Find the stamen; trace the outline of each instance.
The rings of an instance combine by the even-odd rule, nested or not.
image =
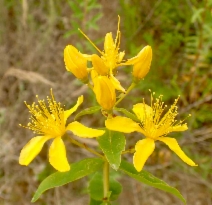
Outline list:
[[[49,135],[56,136],[60,136],[65,132],[64,111],[62,107],[61,109],[61,104],[56,102],[53,94],[52,89],[50,90],[51,96],[51,100],[47,95],[48,108],[44,100],[39,100],[38,96],[36,96],[38,102],[37,106],[34,101],[31,106],[27,105],[26,101],[25,103],[28,108],[30,113],[31,113],[31,118],[30,116],[31,123],[28,123],[27,126],[19,125],[21,126],[30,129],[39,134]]]
[[[102,50],[101,52],[98,48],[90,39],[82,30],[78,28],[78,29],[81,33],[92,45],[101,55],[103,55]]]

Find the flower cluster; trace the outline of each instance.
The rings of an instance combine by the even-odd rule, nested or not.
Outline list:
[[[67,70],[71,72],[80,80],[85,83],[89,83],[89,74],[90,72],[93,85],[93,90],[96,96],[97,102],[101,105],[104,110],[108,111],[112,110],[116,102],[116,90],[125,93],[126,91],[118,80],[115,76],[117,73],[117,68],[124,65],[132,65],[133,69],[132,73],[135,82],[137,82],[144,78],[149,71],[152,59],[152,50],[150,46],[146,46],[134,57],[125,61],[123,60],[125,53],[124,51],[119,52],[119,49],[121,37],[121,33],[119,28],[120,22],[120,18],[119,18],[117,34],[114,40],[111,32],[106,34],[104,44],[104,50],[102,51],[96,47],[94,43],[80,30],[85,37],[96,49],[99,52],[100,56],[96,54],[89,55],[78,52],[76,48],[71,45],[66,46],[64,53],[64,59]],[[87,68],[87,61],[91,61],[93,68]]]
[[[162,100],[162,95],[154,100],[154,92],[151,96],[151,106],[147,105],[143,99],[142,103],[135,104],[132,109],[134,114],[129,115],[133,117],[114,116],[113,111],[114,107],[123,99],[138,82],[146,76],[149,71],[152,59],[152,50],[150,46],[145,46],[136,56],[128,60],[124,60],[125,51],[119,51],[121,35],[120,28],[120,20],[119,18],[117,34],[114,40],[111,33],[107,33],[105,37],[103,52],[81,31],[80,31],[85,37],[96,49],[100,55],[94,54],[89,55],[80,53],[72,44],[65,47],[64,54],[64,58],[66,69],[72,73],[80,80],[92,89],[105,117],[105,129],[126,133],[138,132],[142,134],[145,138],[138,141],[135,145],[135,152],[133,158],[133,163],[135,168],[138,172],[142,170],[145,163],[154,150],[156,141],[160,141],[164,143],[186,163],[191,166],[197,166],[182,150],[177,142],[174,138],[166,137],[172,132],[188,130],[187,124],[182,121],[178,121],[175,119],[178,114],[177,102],[179,97],[174,101],[173,105],[165,112],[166,106]],[[59,171],[64,172],[70,170],[70,166],[67,159],[65,147],[62,138],[67,131],[71,131],[73,134],[83,138],[91,138],[98,137],[104,134],[106,130],[100,130],[88,128],[76,120],[66,125],[66,121],[71,114],[74,113],[83,101],[83,96],[79,97],[75,106],[65,111],[55,100],[51,90],[51,98],[47,97],[48,106],[44,100],[38,100],[38,104],[33,103],[32,106],[26,104],[31,114],[31,122],[26,126],[22,126],[31,130],[40,135],[31,139],[27,145],[22,149],[19,160],[20,165],[28,165],[41,150],[45,142],[51,139],[53,140],[49,150],[49,161],[52,166]],[[132,66],[132,83],[127,90],[124,88],[116,77],[118,66]],[[92,62],[92,68],[87,68],[88,61]],[[118,100],[116,96],[117,92],[122,92]]]

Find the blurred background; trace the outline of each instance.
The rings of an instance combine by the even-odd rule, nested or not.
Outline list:
[[[212,0],[148,0],[119,0],[115,1],[97,0],[86,0],[82,1],[72,0],[47,0],[43,1],[31,0],[0,0],[0,160],[0,205],[29,205],[34,193],[42,180],[47,176],[55,171],[48,163],[48,142],[37,158],[27,167],[20,166],[17,162],[21,148],[35,135],[30,131],[20,127],[19,123],[24,125],[28,123],[29,113],[23,102],[31,103],[36,100],[35,95],[38,94],[40,99],[45,99],[52,87],[56,98],[69,109],[73,105],[79,95],[83,94],[86,98],[80,110],[93,105],[95,101],[94,95],[70,73],[66,72],[63,59],[63,51],[66,45],[72,44],[83,53],[91,54],[97,52],[92,46],[79,32],[78,28],[82,29],[102,51],[104,38],[107,32],[113,32],[114,38],[117,30],[118,14],[121,18],[121,43],[120,50],[126,52],[125,59],[133,57],[146,45],[151,45],[153,50],[153,60],[150,72],[145,78],[119,106],[131,110],[133,104],[141,102],[143,98],[148,102],[150,98],[149,88],[158,95],[162,94],[167,105],[171,105],[177,96],[181,95],[178,105],[181,119],[185,118],[189,113],[193,116],[187,119],[189,130],[182,133],[174,133],[169,136],[176,137],[182,148],[199,166],[195,168],[188,166],[182,161],[164,145],[158,142],[155,151],[146,164],[145,169],[179,190],[190,205],[212,205],[212,174],[211,170],[212,162],[212,69],[212,9]],[[166,204],[181,205],[180,201],[172,195],[144,185],[127,177],[115,173],[123,186],[123,192],[118,200],[113,204],[136,205],[162,205]],[[85,178],[76,182],[47,191],[34,205],[60,205],[71,204],[75,205],[88,204],[89,199],[87,193],[87,179]],[[75,162],[93,155],[71,144],[65,139],[69,162]],[[131,66],[119,68],[118,78],[126,88],[131,84]],[[80,118],[84,124],[93,127],[103,126],[104,122],[99,120],[100,114]],[[132,147],[141,136],[136,134],[126,135],[128,140],[127,148]],[[92,148],[98,147],[96,141],[92,140],[82,141]],[[132,154],[124,156],[131,162]]]

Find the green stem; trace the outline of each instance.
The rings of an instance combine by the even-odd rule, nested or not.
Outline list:
[[[69,138],[72,143],[82,148],[83,148],[97,156],[105,160],[105,157],[99,153],[92,149],[86,146],[86,145],[79,142],[71,138]]]
[[[93,86],[88,82],[86,85],[93,91]]]
[[[132,149],[126,150],[122,152],[122,154],[133,153],[135,152],[135,149],[133,147]]]
[[[125,98],[128,94],[136,85],[136,83],[132,82],[132,84],[130,86],[127,90],[125,94],[116,102],[115,106]]]
[[[103,189],[104,199],[107,200],[109,189],[109,163],[106,161],[105,161],[103,169]]]

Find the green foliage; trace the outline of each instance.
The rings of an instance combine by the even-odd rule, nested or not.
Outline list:
[[[34,202],[47,190],[56,187],[61,186],[74,181],[91,174],[94,172],[95,172],[100,169],[103,163],[103,162],[101,159],[97,158],[88,158],[83,160],[72,164],[71,166],[71,170],[67,172],[57,172],[47,177],[40,185],[34,195],[32,199],[32,202]]]
[[[106,130],[105,134],[97,138],[100,147],[104,153],[110,165],[113,169],[118,170],[119,167],[121,162],[121,155],[123,150],[124,152],[126,142],[125,137],[122,133],[108,130]]]
[[[101,4],[96,0],[76,1],[71,0],[67,0],[69,6],[71,10],[72,14],[70,19],[71,29],[64,34],[64,38],[69,38],[74,36],[80,38],[84,38],[84,36],[79,32],[78,28],[82,29],[84,33],[90,33],[87,31],[93,30],[95,31],[99,30],[98,21],[98,20],[102,18],[103,15],[101,11]],[[77,43],[76,47],[83,52],[88,51],[93,51],[95,50],[87,40],[85,40],[82,46],[82,43]],[[98,40],[94,42],[98,44]]]
[[[91,198],[96,201],[100,201],[102,202],[104,197],[103,194],[103,178],[102,174],[98,173],[96,173],[91,180],[89,184],[89,193]],[[122,185],[112,177],[110,177],[109,182],[110,191],[111,193],[109,197],[108,197],[110,201],[113,201],[117,199],[122,191]]]
[[[185,200],[178,190],[170,186],[163,181],[157,178],[148,172],[143,170],[144,171],[138,172],[137,172],[133,166],[129,163],[123,160],[120,166],[120,170],[121,170],[126,174],[135,179],[143,183],[156,188],[170,193],[174,195],[180,199],[180,200],[186,204],[186,202]]]

